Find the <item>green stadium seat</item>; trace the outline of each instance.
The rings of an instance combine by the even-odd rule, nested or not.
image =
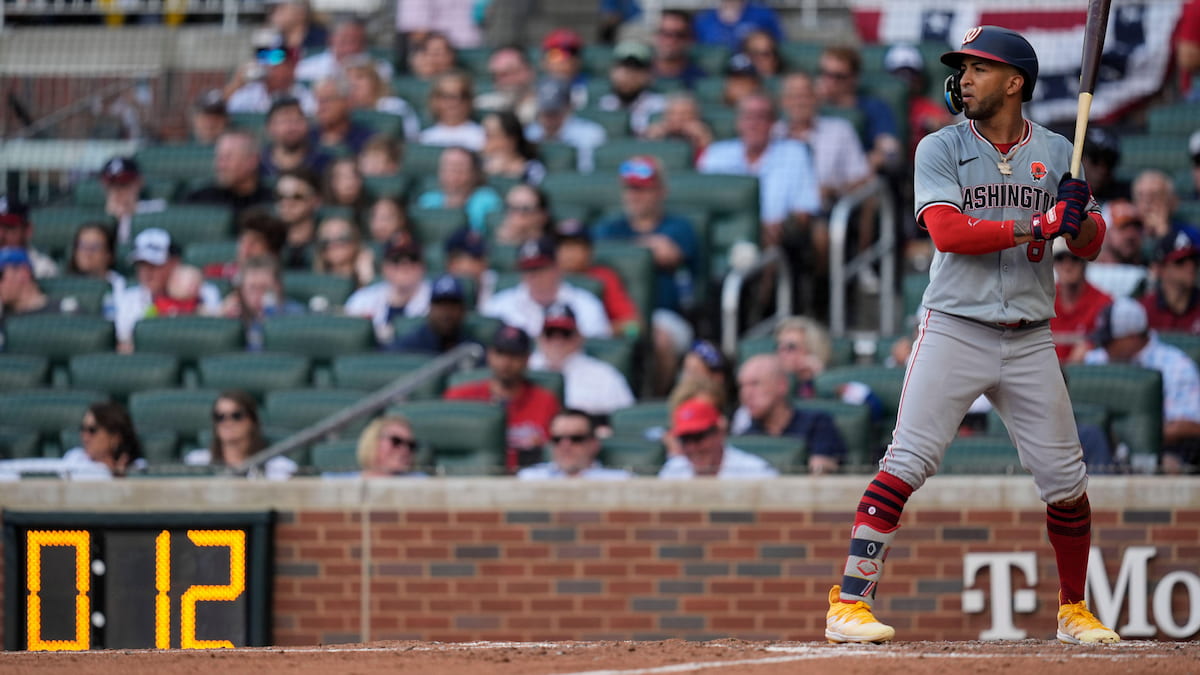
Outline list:
[[[391,82],[391,89],[393,94],[403,99],[416,109],[423,109],[426,105],[431,85],[430,81],[421,79],[414,76],[394,77]]]
[[[714,103],[700,105],[700,118],[709,125],[715,140],[736,138],[736,110],[723,104]]]
[[[556,396],[560,404],[564,401],[565,385],[562,373],[553,371],[529,369],[526,373],[527,378],[537,385],[548,390]],[[450,374],[447,379],[446,388],[450,389],[459,385],[488,379],[491,375],[489,368],[476,368],[457,371]]]
[[[76,306],[74,311],[85,314],[99,315],[104,312],[104,297],[111,294],[112,286],[107,280],[90,277],[74,276],[58,276],[38,280],[38,285],[47,296],[52,304],[61,308],[72,299]]]
[[[697,44],[692,47],[692,55],[695,62],[700,69],[708,73],[723,73],[731,54],[729,48],[723,45],[705,44]]]
[[[1117,168],[1117,173],[1120,178],[1133,179],[1145,169],[1158,169],[1170,175],[1189,169],[1191,162],[1187,150],[1188,136],[1184,134],[1152,134],[1132,134],[1122,135],[1120,139],[1121,149],[1121,160]]]
[[[540,187],[547,196],[553,209],[558,213],[561,206],[568,205],[598,213],[605,211],[620,203],[621,196],[619,182],[615,171],[601,171],[593,174],[583,174],[570,172],[552,173],[546,176]]]
[[[548,172],[575,171],[578,166],[578,153],[575,147],[561,142],[550,141],[539,144],[538,149],[541,160],[546,167]]]
[[[1200,102],[1182,102],[1151,107],[1147,116],[1147,130],[1150,134],[1166,136],[1187,136],[1200,127]]]
[[[59,435],[63,429],[78,427],[88,406],[94,402],[106,400],[105,394],[100,391],[52,389],[42,388],[8,392],[0,396],[0,426],[34,430],[40,434],[39,443],[42,457],[59,457],[67,449],[60,446]]]
[[[607,80],[608,75],[614,61],[614,46],[602,44],[586,44],[580,54],[584,71],[591,75],[593,79],[602,79]]]
[[[487,63],[491,56],[493,51],[492,47],[483,46],[466,48],[460,47],[455,50],[456,63],[462,68],[471,74],[474,79],[489,77]]]
[[[403,172],[391,175],[377,176],[364,176],[364,190],[375,199],[386,197],[404,199],[409,191],[411,183],[411,177]]]
[[[411,229],[418,240],[426,247],[436,246],[440,248],[442,243],[455,232],[468,224],[467,214],[463,209],[451,208],[432,208],[414,207],[409,209],[409,221]]]
[[[211,177],[213,173],[215,150],[215,146],[196,144],[180,144],[178,145],[152,145],[141,148],[135,155],[143,175],[185,179]]]
[[[134,392],[149,389],[179,386],[180,379],[179,359],[173,355],[148,352],[139,352],[131,354],[106,353],[83,354],[71,358],[68,366],[72,388],[106,391],[112,399],[124,402]]]
[[[793,400],[795,407],[811,410],[819,410],[830,414],[844,442],[847,452],[843,468],[850,471],[855,471],[870,467],[875,458],[876,450],[880,445],[871,423],[870,412],[868,406],[846,403],[837,399],[814,398]]]
[[[283,275],[283,287],[286,297],[295,301],[306,307],[314,297],[324,297],[328,302],[330,306],[342,306],[354,290],[354,282],[351,278],[329,274],[301,271],[285,271]]]
[[[142,433],[146,431],[168,431],[177,434],[179,448],[183,452],[201,445],[200,439],[201,433],[210,433],[212,425],[212,408],[219,395],[218,390],[187,388],[165,388],[135,392],[129,396],[129,411],[136,428]]]
[[[1158,371],[1125,364],[1091,365],[1069,364],[1065,368],[1069,393],[1073,403],[1086,403],[1103,405],[1109,411],[1112,431],[1118,440],[1127,443],[1131,452],[1131,462],[1136,470],[1147,470],[1157,465],[1162,444],[1163,410],[1162,374]]]
[[[494,335],[499,329],[504,322],[498,318],[481,315],[475,312],[469,312],[466,319],[465,324],[466,330],[470,336],[481,344],[485,346],[489,345]]]
[[[307,357],[294,354],[263,352],[234,352],[201,357],[197,364],[201,386],[218,390],[240,389],[254,395],[261,403],[269,391],[299,388],[308,385],[310,374],[310,364]]]
[[[485,402],[432,400],[407,402],[388,409],[409,418],[418,441],[432,449],[436,473],[450,475],[498,475],[503,473],[506,443],[506,417],[504,407]]]
[[[35,248],[52,257],[63,260],[69,251],[76,231],[81,225],[90,222],[102,222],[106,224],[111,223],[102,206],[96,207],[66,206],[42,206],[30,208],[29,219],[32,224],[31,243]]]
[[[313,446],[310,452],[310,466],[315,471],[321,473],[358,472],[360,468],[357,457],[357,438],[351,439],[342,439],[320,443]]]
[[[945,474],[1009,474],[1025,471],[1020,465],[1018,454],[1008,437],[989,434],[978,434],[955,438],[948,447],[938,472]]]
[[[340,389],[352,389],[367,392],[373,392],[390,384],[399,378],[415,371],[431,362],[431,355],[423,353],[380,352],[377,353],[352,354],[335,357],[332,363],[333,384]],[[419,386],[412,392],[411,399],[432,399],[439,398],[444,387],[445,376],[435,376]]]
[[[1194,361],[1200,362],[1200,335],[1177,331],[1159,331],[1157,334],[1158,339],[1165,343],[1176,347],[1184,351]]]
[[[903,312],[905,317],[914,317],[920,310],[923,295],[929,283],[929,273],[909,273],[904,275],[902,282]]]
[[[0,427],[0,459],[14,459],[35,458],[41,456],[40,433],[35,429],[12,427]]]
[[[229,121],[231,128],[237,129],[249,132],[253,134],[261,140],[265,140],[266,113],[254,112],[237,112],[235,113],[229,113]]]
[[[285,352],[304,355],[318,361],[328,362],[338,356],[355,352],[372,351],[375,346],[374,331],[370,320],[365,318],[331,315],[312,314],[306,315],[271,317],[264,321],[265,350]]]
[[[643,327],[650,327],[650,318],[654,308],[655,278],[655,269],[652,254],[648,248],[630,245],[625,241],[593,241],[593,261],[597,264],[609,267],[615,271],[621,279],[630,297],[638,308]]]
[[[445,148],[441,146],[417,144],[410,144],[405,147],[403,162],[403,174],[422,179],[431,176],[436,176],[441,153]]]
[[[231,318],[186,315],[167,317],[152,317],[138,321],[134,326],[133,338],[135,350],[171,354],[180,358],[185,368],[204,356],[240,350],[244,348],[244,328],[239,320]]]
[[[49,371],[49,360],[46,356],[0,353],[0,393],[21,389],[36,388],[45,385]]]
[[[605,467],[626,469],[642,476],[655,476],[665,461],[665,450],[659,441],[637,436],[614,435],[602,440],[600,453],[598,459]]]
[[[645,438],[648,429],[652,437],[656,435],[655,429],[666,430],[670,424],[670,410],[665,400],[640,401],[632,406],[615,410],[610,417],[610,423],[614,432],[614,436]]]
[[[405,137],[402,118],[395,114],[376,110],[359,109],[351,111],[351,120],[367,128],[374,134],[380,134],[402,141]]]
[[[181,458],[178,445],[178,435],[173,431],[161,429],[149,430],[138,429],[137,434],[141,443],[142,455],[149,465],[163,465],[181,462]],[[65,451],[83,445],[77,428],[70,428],[62,431],[60,435],[60,445]]]
[[[89,178],[74,185],[71,191],[71,201],[76,206],[103,210],[106,202],[106,195],[104,184],[97,178]],[[178,186],[177,181],[170,177],[163,177],[143,176],[144,185],[140,197],[144,199],[161,199],[169,201],[174,199]]]
[[[112,351],[115,344],[113,323],[98,316],[78,315],[36,314],[12,317],[6,320],[5,328],[6,338],[5,348],[8,353],[38,355],[50,358],[52,384],[66,379],[66,362],[73,356],[80,354]]]
[[[691,169],[693,162],[693,150],[689,142],[673,139],[661,140],[629,139],[611,138],[605,144],[598,147],[594,154],[596,172],[615,172],[622,162],[634,155],[650,155],[657,158],[668,173],[668,185],[670,185],[672,171],[683,171]]]
[[[891,432],[894,427],[903,383],[904,369],[873,365],[858,365],[830,368],[816,378],[815,385],[818,397],[837,400],[836,389],[839,385],[855,381],[865,383],[881,399],[884,410],[882,418],[874,427],[876,445],[883,445],[889,441]]]
[[[825,46],[820,43],[809,41],[785,41],[779,44],[780,54],[790,70],[802,70],[814,74],[818,68],[820,56]]]
[[[806,440],[793,437],[776,437],[764,435],[739,435],[729,437],[727,443],[732,446],[761,457],[782,474],[796,474],[807,473],[807,463],[808,453]]]
[[[135,234],[151,227],[161,228],[170,233],[173,243],[182,249],[192,243],[204,241],[220,241],[232,238],[235,234],[233,225],[232,210],[225,206],[207,205],[173,205],[167,209],[156,213],[138,214],[132,217],[132,228]]]
[[[627,139],[631,132],[629,125],[629,115],[627,111],[619,110],[604,110],[594,107],[587,107],[575,113],[578,117],[595,122],[603,127],[606,133],[606,137],[610,141]],[[608,83],[601,83],[606,87]]]
[[[724,98],[725,78],[720,75],[710,75],[697,80],[693,90],[696,98],[702,106],[709,106],[724,105]]]
[[[331,415],[356,404],[364,398],[364,392],[357,390],[327,389],[303,389],[267,391],[264,408],[264,421],[273,428],[291,431],[298,431],[311,426]],[[341,437],[356,437],[369,421],[366,417],[356,421],[341,431]]]
[[[203,241],[191,243],[183,247],[183,261],[188,264],[203,268],[210,265],[219,265],[236,261],[238,244],[235,239],[226,239],[219,241]]]

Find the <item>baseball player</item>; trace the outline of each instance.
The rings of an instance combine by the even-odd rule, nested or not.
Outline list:
[[[1047,503],[1047,528],[1059,571],[1058,640],[1068,643],[1118,642],[1119,636],[1096,619],[1083,602],[1090,539],[1090,508],[1086,492],[1087,479],[1071,405],[1048,328],[1055,297],[1051,240],[1063,236],[1076,256],[1095,259],[1106,228],[1085,181],[1069,176],[1070,141],[1023,118],[1022,103],[1031,99],[1038,72],[1037,54],[1017,32],[989,25],[968,30],[960,50],[946,53],[940,59],[958,72],[946,80],[949,107],[960,107],[968,120],[933,133],[919,142],[915,162],[915,213],[936,246],[918,331],[904,381],[892,441],[857,509],[842,583],[830,590],[825,637],[831,642],[882,642],[892,640],[895,630],[875,619],[870,608],[905,502],[937,469],[969,406],[981,393],[989,398],[1007,426],[1023,466],[1032,473],[1041,498]]]

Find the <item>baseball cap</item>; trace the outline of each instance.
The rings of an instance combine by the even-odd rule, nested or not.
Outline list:
[[[139,167],[135,159],[128,157],[117,156],[106,161],[100,170],[100,178],[105,183],[113,185],[127,185],[137,180],[141,175]]]
[[[892,73],[901,69],[908,69],[920,72],[924,71],[924,60],[919,50],[914,46],[907,44],[896,44],[888,49],[884,57],[884,69]]]
[[[555,259],[556,247],[554,241],[549,236],[544,236],[537,239],[528,240],[522,243],[518,249],[516,265],[519,270],[526,271],[539,269],[555,265]]]
[[[564,82],[553,79],[547,79],[538,84],[536,94],[537,108],[538,112],[560,112],[571,108],[571,95],[569,86]]]
[[[693,397],[680,404],[675,410],[672,416],[671,434],[675,436],[704,432],[715,427],[721,418],[720,413],[714,405],[706,399],[701,397]]]
[[[27,206],[17,200],[4,195],[0,195],[0,227],[24,227],[29,224],[28,217],[28,211]]]
[[[5,247],[0,249],[0,269],[10,266],[23,265],[29,267],[33,266],[26,250],[20,247]]]
[[[731,56],[727,62],[724,72],[726,76],[739,76],[758,77],[757,71],[748,55],[741,53],[736,53]]]
[[[143,262],[158,266],[166,263],[172,254],[177,252],[173,246],[170,235],[167,231],[160,228],[148,228],[137,235],[134,240],[130,258],[132,263]]]
[[[398,232],[390,237],[384,249],[384,260],[391,263],[404,262],[421,262],[422,258],[421,248],[411,235],[406,232]]]
[[[1155,261],[1169,263],[1183,259],[1200,257],[1200,250],[1186,232],[1178,230],[1168,234],[1160,239],[1155,248]]]
[[[613,52],[614,65],[621,65],[643,69],[649,68],[653,58],[653,53],[650,46],[641,42],[628,40],[620,43],[616,46]]]
[[[531,351],[532,345],[530,338],[523,330],[515,326],[507,325],[502,325],[494,334],[490,344],[491,348],[501,353],[517,355],[526,355]]]
[[[1192,158],[1193,164],[1200,165],[1200,130],[1197,130],[1190,136],[1188,145],[1189,153]]]
[[[1101,127],[1090,127],[1086,132],[1083,149],[1083,154],[1090,159],[1110,165],[1116,165],[1120,158],[1120,146],[1118,138],[1111,132]]]
[[[662,181],[662,171],[657,159],[651,156],[640,155],[631,157],[620,164],[618,171],[622,184],[631,187],[654,187],[660,185]]]
[[[579,53],[582,49],[583,45],[582,37],[576,31],[566,28],[558,28],[553,30],[545,36],[542,42],[542,49],[546,51],[559,50],[575,53]]]
[[[461,252],[474,258],[483,258],[486,254],[486,243],[483,236],[467,227],[463,227],[453,233],[444,243],[444,250],[447,257]]]
[[[545,309],[543,325],[543,330],[554,328],[566,330],[573,332],[577,331],[577,324],[574,312],[569,305],[562,303],[554,303]]]
[[[568,218],[556,222],[555,230],[560,242],[565,240],[576,241],[580,241],[590,243],[591,236],[584,222],[576,218]]]
[[[443,274],[433,281],[431,292],[431,302],[464,302],[465,294],[462,282],[455,276],[448,274]]]
[[[706,366],[711,370],[722,370],[727,366],[727,361],[724,355],[711,341],[705,340],[697,340],[692,346],[690,352],[697,355]]]
[[[200,95],[196,100],[194,104],[194,109],[201,112],[210,114],[223,115],[227,114],[226,102],[220,89],[209,89]]]
[[[1092,337],[1092,342],[1104,346],[1113,340],[1145,333],[1148,329],[1148,318],[1144,307],[1136,300],[1126,297],[1118,297],[1098,314]]]

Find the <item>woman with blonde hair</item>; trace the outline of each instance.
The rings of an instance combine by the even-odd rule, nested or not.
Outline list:
[[[401,415],[386,415],[375,419],[362,431],[359,437],[356,454],[362,477],[427,477],[426,473],[417,470],[418,443],[409,420]]]
[[[372,59],[365,54],[354,59],[345,68],[345,73],[349,83],[350,95],[350,103],[352,110],[365,110],[381,112],[397,116],[402,121],[404,138],[415,142],[420,132],[420,119],[410,104],[402,98],[391,95],[389,83],[384,80]]]
[[[817,397],[815,379],[830,366],[832,358],[832,339],[822,323],[808,317],[797,316],[784,319],[775,327],[776,352],[785,371],[794,381],[793,391],[795,396],[803,399]],[[882,401],[866,383],[852,381],[838,385],[834,392],[837,398],[846,403],[868,406],[872,420],[879,421],[884,410]]]

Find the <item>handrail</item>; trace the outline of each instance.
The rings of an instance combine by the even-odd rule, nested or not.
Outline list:
[[[152,72],[143,72],[131,75],[125,79],[109,83],[99,89],[41,117],[13,134],[12,140],[29,138],[64,121],[77,114],[93,107],[96,101],[111,98],[138,87],[140,83],[154,75]]]
[[[355,404],[331,414],[310,426],[275,443],[248,458],[240,464],[226,469],[225,474],[243,475],[264,465],[267,461],[297,449],[345,427],[362,417],[373,414],[389,405],[397,399],[410,393],[430,379],[465,363],[476,363],[484,356],[484,350],[480,345],[473,343],[464,343],[438,356],[416,370],[398,378],[391,383],[366,396]]]
[[[893,253],[896,247],[897,220],[891,191],[883,180],[877,176],[836,202],[829,219],[830,246],[829,284],[830,288],[830,332],[832,337],[843,337],[846,333],[846,283],[876,260],[880,260],[880,275],[879,326],[881,335],[890,334],[895,328],[896,299],[895,295],[896,263]],[[846,263],[845,258],[847,234],[853,210],[869,198],[879,197],[879,237],[873,245]]]
[[[790,265],[781,247],[769,247],[752,265],[742,268],[731,268],[722,282],[721,301],[721,350],[728,355],[735,354],[738,337],[738,314],[741,291],[749,278],[760,274],[770,266],[775,266],[776,284],[775,313],[776,317],[785,317],[791,315],[793,302]]]

